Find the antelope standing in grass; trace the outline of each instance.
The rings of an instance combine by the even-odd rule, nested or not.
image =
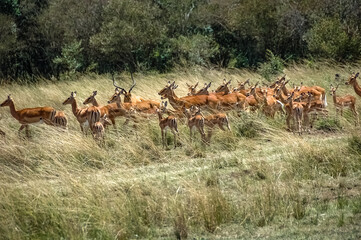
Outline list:
[[[71,92],[70,97],[69,97],[63,102],[63,106],[64,105],[70,104],[72,107],[72,111],[73,113],[80,125],[81,131],[84,133],[86,133],[88,128],[89,128],[89,123],[87,119],[87,108],[78,108],[77,102],[75,96],[76,98],[76,90],[75,92]]]
[[[167,102],[167,100],[164,104],[162,101],[161,109],[157,109],[156,111],[158,115],[159,121],[159,125],[161,129],[162,141],[163,148],[167,148],[167,138],[166,140],[167,130],[169,128],[171,130],[174,136],[174,148],[176,148],[177,144],[177,135],[179,134],[177,126],[177,120],[175,116],[171,115],[165,118],[163,118],[162,114],[166,112]]]
[[[198,109],[194,111],[196,113],[192,114],[193,111],[190,109],[185,109],[185,113],[188,119],[188,120],[187,124],[190,130],[190,140],[192,143],[192,139],[193,131],[195,131],[197,129],[201,135],[202,142],[206,142],[205,134],[204,129],[205,121],[203,116],[200,112],[200,108],[196,108]]]
[[[330,93],[333,98],[333,102],[335,106],[336,110],[336,114],[339,110],[342,117],[343,115],[343,108],[348,106],[354,115],[355,119],[355,122],[356,126],[359,122],[358,111],[357,113],[356,106],[356,99],[354,96],[350,95],[346,95],[342,97],[338,97],[336,96],[336,92],[339,86],[339,84],[335,87],[334,88],[331,84],[330,90]]]
[[[101,117],[99,121],[95,122],[93,127],[92,128],[92,132],[94,139],[102,142],[103,144],[104,142],[105,127],[112,124],[110,120],[109,119],[105,113],[105,115]]]
[[[50,107],[45,107],[27,108],[19,110],[16,110],[15,105],[12,98],[11,99],[11,95],[8,95],[8,97],[0,106],[2,107],[9,106],[11,115],[21,124],[21,126],[18,131],[20,133],[25,127],[26,135],[28,138],[29,136],[29,126],[30,124],[39,123],[43,123],[43,122],[49,125],[54,125],[53,122],[56,111],[54,108]]]
[[[218,113],[209,115],[205,117],[203,115],[200,111],[200,109],[196,107],[193,107],[189,110],[191,110],[193,115],[197,114],[197,111],[199,115],[200,113],[204,118],[204,125],[208,127],[208,131],[207,136],[206,138],[208,143],[210,142],[212,135],[213,131],[217,125],[222,131],[226,131],[225,126],[230,132],[231,130],[228,118],[226,114],[224,113]]]

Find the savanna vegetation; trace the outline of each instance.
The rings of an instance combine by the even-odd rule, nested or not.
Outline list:
[[[119,1],[101,0],[22,0],[2,0],[0,7],[0,77],[8,81],[19,80],[35,81],[34,76],[53,77],[59,78],[71,76],[75,73],[93,72],[102,73],[127,69],[132,71],[139,70],[154,70],[165,72],[180,66],[186,67],[196,65],[204,66],[209,68],[221,67],[262,69],[265,78],[277,66],[266,61],[276,58],[279,64],[289,61],[296,61],[307,58],[311,61],[316,58],[326,58],[341,61],[352,61],[359,58],[361,46],[361,2],[356,0],[305,0],[301,1],[285,0],[246,0],[242,1],[228,0],[185,0],[181,1],[169,0],[123,0]]]
[[[0,103],[12,99],[17,109],[48,105],[67,116],[67,128],[42,124],[46,119],[35,117],[29,125],[30,137],[18,131],[20,125],[10,112],[8,105],[0,108],[0,239],[292,239],[361,239],[361,129],[355,114],[345,106],[342,116],[336,111],[331,93],[339,97],[348,94],[356,100],[356,112],[361,113],[360,98],[352,86],[344,84],[361,69],[360,57],[361,45],[361,3],[356,0],[333,1],[327,0],[282,1],[278,0],[183,0],[100,0],[0,0]],[[286,76],[281,85],[295,92],[306,86],[316,86],[325,90],[326,96],[311,129],[301,121],[298,135],[286,128],[287,104],[281,104],[274,117],[266,114],[267,101],[262,100],[258,109],[240,108],[239,101],[226,111],[231,131],[214,130],[210,143],[203,142],[198,132],[190,142],[187,119],[177,116],[179,134],[175,150],[173,136],[169,131],[166,141],[170,148],[164,147],[156,112],[144,117],[131,107],[128,111],[136,117],[126,124],[126,115],[115,118],[117,127],[107,126],[104,142],[83,133],[70,105],[62,104],[72,97],[77,99],[79,108],[83,108],[83,101],[93,94],[101,105],[106,105],[114,92],[112,77],[120,87],[116,89],[124,101],[130,85],[134,96],[161,102],[159,91],[173,81],[173,89],[179,97],[187,96],[189,84],[212,82],[210,92],[222,83],[224,79],[231,80],[233,86],[250,78],[247,95],[259,86],[258,97],[275,97],[268,86],[281,76]],[[294,99],[295,105],[307,113],[313,96],[306,92],[304,99]],[[296,116],[292,124],[296,129]],[[211,114],[202,108],[204,115]],[[132,76],[137,82],[132,86]]]
[[[149,119],[140,119],[134,129],[133,123],[123,126],[124,118],[117,118],[118,128],[108,127],[104,145],[99,144],[90,136],[83,135],[69,105],[63,106],[62,102],[67,99],[72,91],[77,90],[77,99],[81,102],[97,88],[98,101],[105,104],[114,91],[110,75],[99,76],[91,74],[74,81],[51,82],[40,79],[37,84],[23,85],[14,84],[3,87],[0,92],[4,99],[10,91],[17,107],[48,105],[64,110],[69,120],[68,130],[44,125],[30,125],[31,138],[25,139],[17,134],[19,125],[6,109],[2,108],[1,128],[6,134],[0,144],[0,234],[2,239],[80,238],[101,239],[126,239],[245,238],[298,239],[309,238],[360,238],[361,144],[360,127],[354,125],[354,117],[350,111],[345,110],[344,116],[336,115],[332,101],[328,97],[328,116],[317,120],[313,130],[300,136],[286,131],[285,116],[278,113],[274,119],[267,117],[260,111],[252,112],[228,111],[232,131],[215,131],[210,145],[201,144],[199,133],[190,143],[188,129],[184,120],[179,122],[179,144],[176,149],[166,150],[162,147],[162,142],[156,114]],[[216,86],[225,77],[234,81],[250,78],[253,83],[264,78],[255,72],[234,70],[223,71],[195,68],[166,74],[134,74],[138,82],[133,93],[151,99],[159,99],[157,93],[170,79],[179,83],[177,94],[186,96],[187,88],[185,83],[213,81]],[[307,85],[319,84],[325,88],[331,84],[343,83],[353,69],[358,69],[360,65],[345,65],[337,66],[333,63],[312,66],[294,65],[284,70],[291,81],[298,85],[300,81]],[[339,94],[352,93],[353,89],[344,85],[339,85]],[[335,82],[334,72],[340,73],[339,82]],[[168,133],[167,142],[172,145],[173,137]]]

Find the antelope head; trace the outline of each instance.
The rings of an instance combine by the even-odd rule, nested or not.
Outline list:
[[[225,92],[226,94],[230,92],[228,85],[232,82],[231,81],[230,79],[227,83],[226,79],[224,79],[223,84],[218,87],[215,91],[216,93],[219,92]]]
[[[95,96],[97,95],[97,91],[93,91],[93,94],[86,99],[83,103],[85,105],[86,104],[93,103],[95,100]]]
[[[333,96],[336,92],[340,84],[339,84],[335,87],[333,87],[332,83],[330,86],[330,95]]]
[[[174,90],[175,89],[179,86],[177,85],[175,85],[175,81],[172,82],[172,84],[169,80],[167,84],[162,90],[161,89],[158,93],[161,97],[161,99],[165,99],[169,97],[173,96]]]
[[[75,92],[71,92],[70,97],[67,98],[63,103],[63,105],[70,104],[72,104],[76,96],[76,92],[77,94],[76,90]]]
[[[127,91],[123,88],[120,87],[115,84],[114,75],[113,73],[112,76],[113,84],[115,87],[115,91],[119,91],[121,92],[119,93],[124,95],[124,102],[127,102],[131,103],[132,101],[132,96],[131,92],[134,87],[135,87],[136,83],[136,81],[134,80],[132,72],[131,73],[131,78],[133,82],[132,86],[130,87],[129,91]]]
[[[6,106],[10,106],[11,103],[13,103],[13,99],[11,98],[11,94],[9,94],[7,99],[2,103],[1,104],[0,106],[2,107]]]
[[[198,86],[199,82],[198,82],[194,85],[189,85],[187,82],[186,84],[188,88],[189,94],[188,92],[189,97],[191,95],[195,95],[196,93],[196,87]]]
[[[356,81],[356,80],[359,75],[359,73],[354,74],[354,72],[349,78],[347,82],[344,83],[347,85],[352,85],[357,82]]]

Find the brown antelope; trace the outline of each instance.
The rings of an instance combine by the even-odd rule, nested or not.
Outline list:
[[[117,87],[117,88],[121,90],[120,92],[124,95],[124,102],[132,103],[136,103],[144,101],[144,99],[142,97],[138,96],[133,96],[131,92],[134,87],[135,87],[136,83],[136,82],[133,77],[133,73],[131,71],[131,78],[133,82],[132,86],[130,87],[129,91],[126,91],[124,88],[118,87],[115,85],[114,75],[112,74],[113,85]]]
[[[54,125],[59,127],[66,128],[67,128],[68,119],[67,118],[64,112],[62,111],[56,111],[56,113],[53,120]]]
[[[216,93],[220,93],[227,94],[231,92],[229,86],[231,82],[231,80],[228,81],[228,83],[226,79],[224,79],[223,82],[224,83],[220,85],[214,92]]]
[[[289,96],[285,96],[282,90],[281,89],[283,88],[277,88],[274,93],[274,97],[284,104],[283,106],[286,113],[286,123],[288,130],[291,130],[291,125],[290,121],[292,120],[293,116],[292,110],[293,100],[294,93],[292,92]]]
[[[84,104],[91,104],[94,106],[89,108],[88,109],[87,113],[87,117],[90,121],[88,122],[93,124],[101,119],[99,118],[103,116],[106,114],[111,121],[114,128],[116,128],[115,119],[117,117],[121,116],[126,118],[125,125],[129,122],[129,118],[131,118],[135,121],[136,121],[136,117],[129,113],[133,112],[132,104],[130,103],[121,103],[120,98],[120,92],[117,96],[117,98],[113,97],[111,98],[113,99],[108,105],[102,106],[99,105],[96,99],[97,91],[94,91],[92,95],[87,98],[83,103]]]
[[[169,128],[171,130],[174,136],[174,148],[176,148],[177,144],[177,135],[179,134],[177,126],[177,120],[175,116],[171,115],[165,118],[163,118],[162,114],[166,112],[167,102],[167,100],[164,104],[162,101],[161,109],[157,109],[156,111],[158,115],[159,119],[159,125],[161,129],[162,141],[163,148],[167,148],[167,138],[166,140],[167,130]]]
[[[227,130],[223,127],[226,126],[229,131],[231,131],[228,118],[226,114],[224,113],[218,113],[209,115],[205,117],[204,117],[202,113],[200,113],[200,109],[195,107],[191,107],[190,111],[191,111],[194,116],[197,112],[198,111],[204,118],[205,127],[206,126],[208,127],[208,131],[207,136],[206,138],[208,143],[209,143],[212,136],[212,133],[215,127],[218,126],[222,131],[226,131]]]
[[[330,93],[333,98],[333,102],[336,108],[336,113],[337,113],[339,109],[342,117],[343,115],[343,108],[348,106],[353,113],[355,117],[356,122],[355,122],[357,126],[358,122],[359,122],[358,113],[356,110],[356,99],[354,96],[350,95],[346,95],[342,97],[338,97],[336,96],[336,92],[339,86],[339,83],[336,87],[336,88],[331,85],[330,89]]]
[[[93,127],[92,128],[92,132],[94,139],[99,140],[102,142],[104,142],[105,127],[112,124],[106,114],[105,115],[101,117],[99,121],[95,122]]]
[[[311,87],[307,86],[303,86],[303,84],[301,81],[301,86],[300,86],[295,90],[295,97],[297,97],[301,95],[302,93],[306,93],[311,92],[314,97],[313,100],[319,100],[322,102],[322,106],[323,108],[327,107],[327,101],[326,92],[324,88],[317,86],[313,86]],[[307,95],[303,95],[307,98],[302,100],[306,100],[308,98]]]
[[[53,125],[53,120],[56,112],[54,108],[50,107],[45,107],[27,108],[20,110],[16,110],[13,100],[9,94],[8,97],[0,106],[2,107],[9,106],[11,115],[17,120],[18,120],[21,125],[21,126],[18,131],[20,133],[25,127],[26,135],[28,138],[29,136],[29,124],[39,123],[43,123],[43,122],[49,125]]]
[[[292,112],[295,124],[295,128],[300,136],[302,133],[303,122],[304,114],[304,107],[303,102],[293,102],[292,107]]]
[[[243,94],[244,95],[248,94],[247,93],[247,91],[245,87],[247,83],[249,86],[249,83],[250,79],[248,79],[244,82],[239,82],[238,80],[238,87],[233,89],[233,91],[239,92]]]
[[[206,142],[204,128],[205,122],[204,118],[200,112],[200,108],[198,108],[196,112],[195,110],[195,114],[192,114],[192,111],[189,109],[184,109],[185,111],[185,115],[187,116],[188,120],[187,124],[190,130],[190,140],[192,143],[192,137],[193,131],[197,129],[201,135],[202,142]]]
[[[207,84],[208,83],[205,83],[203,88],[197,91],[195,91],[195,86],[194,88],[190,88],[193,86],[191,86],[188,88],[189,90],[188,96],[205,95],[209,95],[209,91],[208,90],[211,85],[211,83]],[[197,81],[197,83],[196,86],[198,83]]]
[[[273,93],[272,95],[268,95],[268,89],[264,89],[262,92],[263,96],[263,107],[262,109],[265,115],[270,117],[273,118],[275,117],[275,113],[283,107],[283,103],[278,100],[274,97],[273,98]]]
[[[352,74],[349,78],[347,82],[344,84],[348,85],[352,85],[356,94],[360,96],[361,96],[361,88],[358,83],[357,80],[358,75],[359,77],[359,73],[355,73],[357,74]]]
[[[184,109],[185,108],[189,108],[194,105],[203,106],[208,106],[215,109],[218,105],[218,101],[217,97],[213,94],[207,95],[187,96],[180,98],[178,98],[174,92],[174,90],[179,86],[174,84],[176,83],[174,82],[172,83],[168,82],[168,83],[163,89],[158,92],[158,96],[159,94],[163,100],[167,98],[172,106],[176,111],[180,111]]]
[[[156,101],[150,100],[146,100],[142,98],[141,97],[141,101],[132,101],[130,97],[129,96],[131,90],[126,94],[125,95],[126,91],[122,88],[116,85],[113,76],[113,84],[115,87],[115,92],[111,98],[119,98],[120,100],[120,94],[124,94],[124,99],[125,107],[130,109],[131,106],[135,111],[136,111],[144,113],[153,114],[157,111],[155,110],[160,107],[160,103]]]
[[[63,106],[64,105],[70,104],[72,107],[72,111],[73,113],[80,125],[81,131],[84,133],[86,133],[88,128],[89,128],[89,123],[87,120],[87,108],[78,108],[77,102],[75,96],[76,98],[76,90],[75,92],[71,92],[70,97],[69,97],[63,102]]]
[[[188,88],[188,93],[189,91],[188,96],[195,95],[196,95],[196,89],[199,83],[198,81],[195,85],[189,85],[187,82],[186,84]]]
[[[205,83],[203,88],[196,92],[195,95],[209,95],[209,91],[208,90],[211,85],[211,81],[209,84]]]

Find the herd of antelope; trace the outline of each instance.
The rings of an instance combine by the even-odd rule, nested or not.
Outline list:
[[[238,82],[238,86],[234,88],[230,87],[231,81],[225,81],[215,90],[211,92],[209,90],[211,83],[205,85],[197,91],[198,82],[194,85],[187,84],[189,92],[187,96],[179,97],[174,93],[178,86],[175,82],[170,82],[158,93],[163,101],[159,102],[142,98],[131,93],[136,84],[131,73],[133,83],[129,91],[116,85],[114,78],[112,78],[115,91],[109,100],[107,105],[102,106],[96,101],[97,91],[93,92],[82,104],[92,104],[92,106],[79,109],[76,98],[76,92],[71,92],[70,96],[64,101],[62,105],[71,105],[73,114],[79,123],[81,131],[85,134],[90,130],[95,139],[104,141],[104,133],[107,125],[112,125],[116,128],[115,117],[122,117],[126,119],[125,124],[132,120],[136,123],[139,116],[146,117],[153,115],[158,115],[163,147],[167,147],[166,134],[169,128],[174,136],[174,148],[176,148],[178,131],[177,123],[179,119],[186,118],[190,133],[190,138],[192,142],[192,134],[196,129],[200,134],[203,143],[209,143],[214,129],[218,126],[222,130],[231,130],[226,111],[230,110],[245,111],[252,111],[259,110],[272,119],[279,112],[286,115],[286,124],[288,129],[299,134],[305,131],[309,131],[318,115],[328,115],[326,92],[324,88],[317,86],[296,86],[287,89],[288,80],[283,77],[279,78],[269,86],[259,87],[257,83],[251,87],[249,80],[242,82]],[[26,108],[18,111],[10,94],[5,101],[1,103],[1,107],[9,106],[11,115],[20,123],[19,133],[25,128],[26,134],[29,138],[29,124],[40,123],[67,128],[68,119],[63,111],[58,111],[51,107]],[[355,125],[359,123],[358,114],[356,110],[356,97],[349,95],[338,97],[336,92],[340,84],[336,86],[330,86],[330,92],[337,112],[343,113],[343,107],[349,107],[355,117]],[[358,73],[350,76],[346,84],[352,85],[357,95],[361,96],[361,88],[357,82]],[[172,106],[173,110],[167,109],[168,103]],[[0,135],[6,136],[4,132],[0,130]],[[208,127],[207,135],[203,128]],[[203,112],[208,112],[207,116],[203,116]],[[120,99],[123,94],[123,103]],[[336,78],[340,77],[336,73]],[[164,118],[164,114],[169,115]]]

